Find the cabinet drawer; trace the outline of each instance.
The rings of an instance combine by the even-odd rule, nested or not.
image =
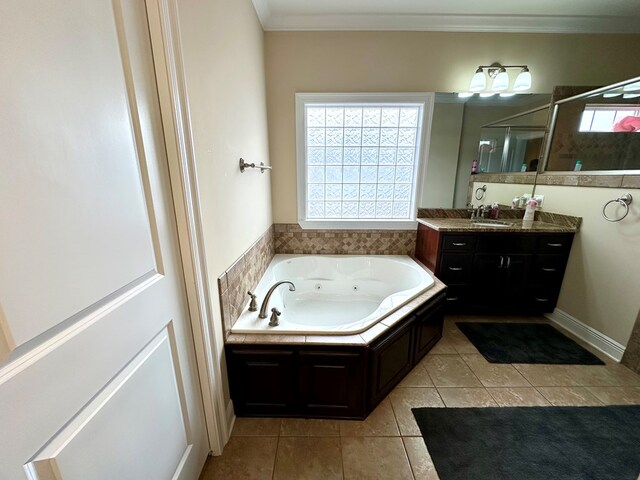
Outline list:
[[[528,302],[532,311],[539,312],[552,312],[557,303],[560,287],[554,287],[548,286],[546,287],[535,287],[531,288],[528,298]]]
[[[469,307],[469,296],[470,288],[467,286],[450,286],[447,290],[445,302],[445,312],[446,314],[461,312]]]
[[[473,262],[473,254],[456,254],[448,253],[442,255],[440,267],[439,277],[446,285],[467,284],[470,280]]]
[[[540,254],[535,256],[534,264],[533,266],[531,283],[538,285],[559,285],[562,281],[567,260],[567,256],[562,254]]]
[[[548,253],[564,253],[569,252],[572,242],[572,235],[543,235],[538,238],[538,251]]]
[[[444,235],[442,242],[442,249],[445,251],[451,251],[470,252],[474,250],[476,240],[476,236],[466,235]]]
[[[526,235],[508,234],[489,234],[480,236],[478,243],[477,253],[497,253],[501,254],[518,253],[534,253],[536,246],[536,236],[528,234]]]

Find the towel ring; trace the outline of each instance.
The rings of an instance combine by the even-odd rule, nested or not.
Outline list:
[[[602,214],[605,219],[610,222],[618,222],[624,219],[628,214],[630,209],[630,205],[632,202],[632,195],[627,193],[618,198],[609,201],[605,203],[602,210]],[[606,211],[607,207],[613,203],[617,203],[625,208],[625,212],[621,217],[616,219],[611,217],[607,216]]]
[[[483,186],[476,189],[474,195],[477,200],[479,200],[483,199],[487,189],[487,187],[488,186],[484,185]],[[483,193],[478,193],[481,191]]]

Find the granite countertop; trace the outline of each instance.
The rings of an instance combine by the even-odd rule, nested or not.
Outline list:
[[[428,227],[438,231],[447,232],[515,232],[526,233],[530,232],[571,233],[577,232],[578,228],[574,226],[562,225],[540,221],[534,221],[530,227],[523,227],[523,221],[519,219],[504,219],[498,220],[459,218],[418,218],[418,222]],[[481,225],[474,225],[473,222],[500,222],[500,225],[493,226]]]

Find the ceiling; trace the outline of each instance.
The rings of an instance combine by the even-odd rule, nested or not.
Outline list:
[[[575,33],[640,33],[640,0],[409,0],[252,0],[264,30],[393,30],[428,31],[490,32]]]

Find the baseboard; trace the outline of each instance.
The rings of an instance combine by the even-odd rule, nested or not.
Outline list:
[[[589,326],[565,312],[557,308],[552,312],[544,315],[557,325],[561,327],[618,362],[622,359],[625,347],[602,333]]]
[[[229,441],[228,440],[231,436],[232,431],[234,426],[236,417],[235,414],[232,400],[229,400],[226,409],[226,418],[227,422],[226,422],[228,427],[227,436],[226,440]]]

